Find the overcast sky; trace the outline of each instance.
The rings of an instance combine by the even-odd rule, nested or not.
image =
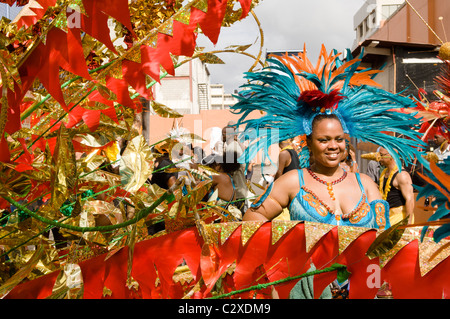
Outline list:
[[[362,6],[366,0],[263,0],[254,10],[260,22],[264,35],[263,55],[266,51],[302,50],[305,43],[309,58],[315,63],[322,44],[326,46],[328,52],[332,49],[342,50],[352,47],[356,35],[353,24],[353,16]],[[218,43],[214,47],[210,41],[200,36],[198,44],[212,50],[222,49],[229,45],[238,45],[255,44],[246,51],[256,56],[259,51],[260,45],[260,38],[257,24],[250,14],[247,18],[234,24],[228,28],[222,28]],[[231,93],[244,83],[243,75],[254,63],[253,59],[243,55],[223,53],[218,55],[226,64],[222,65],[208,65],[211,75],[211,83],[224,83],[226,93]]]

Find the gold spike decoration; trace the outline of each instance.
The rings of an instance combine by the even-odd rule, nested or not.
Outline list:
[[[281,237],[282,237],[298,224],[301,221],[280,220],[275,219],[274,221],[273,219],[271,225],[272,229],[272,233],[271,235],[272,239],[271,241],[272,245],[276,244]]]
[[[223,223],[222,226],[220,234],[220,244],[223,245],[228,239],[231,235],[241,224],[242,223],[237,222],[229,222],[227,223]]]
[[[355,240],[362,234],[368,231],[369,230],[368,228],[347,226],[345,227],[338,227],[339,252],[340,255],[354,240]]]
[[[309,222],[305,222],[305,233],[306,247],[306,251],[309,252],[322,237],[332,229],[338,226],[328,224],[318,223]]]
[[[242,222],[242,228],[241,235],[242,245],[245,246],[248,241],[253,235],[265,222],[263,221],[245,221],[247,222]]]

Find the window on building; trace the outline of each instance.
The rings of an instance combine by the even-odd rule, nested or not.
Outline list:
[[[395,5],[382,5],[382,16],[383,20],[387,19],[401,6],[397,4],[393,4]]]
[[[376,26],[376,12],[374,11],[372,11],[369,16],[369,18],[368,18],[370,23],[369,24],[369,28],[375,28]]]

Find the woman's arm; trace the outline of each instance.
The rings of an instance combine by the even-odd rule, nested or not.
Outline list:
[[[406,212],[409,217],[409,222],[411,223],[412,221],[414,209],[414,203],[415,205],[414,198],[414,190],[412,184],[412,180],[408,172],[404,171],[402,171],[402,172],[398,174],[396,180],[397,178],[398,187],[406,201],[405,205],[406,209]]]
[[[263,220],[267,221],[276,218],[282,212],[283,208],[287,207],[294,196],[298,193],[299,189],[298,174],[297,170],[291,170],[272,183],[272,188],[262,204],[255,208],[249,208],[244,215],[243,221],[259,220]]]

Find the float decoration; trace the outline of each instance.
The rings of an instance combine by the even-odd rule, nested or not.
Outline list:
[[[173,117],[176,112],[152,100],[150,87],[188,60],[201,57],[206,63],[218,63],[216,56],[196,47],[197,34],[202,31],[215,44],[223,24],[230,25],[247,15],[257,1],[231,1],[197,0],[183,6],[177,1],[150,2],[146,1],[108,0],[93,1],[37,0],[6,3],[26,6],[15,21],[0,20],[2,34],[0,52],[3,66],[0,71],[2,88],[0,119],[0,187],[1,249],[0,290],[2,295],[21,282],[36,279],[59,268],[71,267],[73,260],[87,260],[104,253],[113,256],[120,247],[128,247],[132,259],[134,245],[147,236],[147,224],[165,218],[176,201],[181,202],[181,187],[167,192],[144,182],[153,171],[155,156],[140,134],[140,129],[136,124],[142,111],[141,98],[151,100],[154,111],[160,115]],[[189,227],[192,221],[204,220],[217,215],[212,207],[202,207],[194,217],[192,201],[182,202],[186,219],[168,232]],[[196,199],[207,185],[202,185],[197,189],[190,190],[191,197]],[[124,153],[119,157],[118,139],[129,145],[120,145]],[[27,245],[37,245],[36,251],[28,251]],[[234,52],[243,53],[246,48],[236,47]],[[49,233],[56,231],[55,238],[49,238]],[[137,164],[141,164],[147,169],[140,171]],[[73,242],[69,247],[63,247],[66,242]]]
[[[218,298],[224,297],[239,298],[271,298],[267,289],[274,281],[281,298],[287,298],[300,276],[306,273],[312,262],[319,271],[337,264],[345,267],[351,284],[350,298],[374,298],[381,283],[385,281],[391,284],[394,298],[437,298],[448,297],[450,282],[448,275],[450,248],[441,249],[437,256],[432,255],[449,241],[437,243],[428,235],[420,242],[417,238],[420,228],[407,228],[389,253],[370,259],[366,254],[372,244],[381,233],[375,230],[304,222],[284,221],[246,224],[246,222],[226,223],[203,225],[210,241],[206,243],[195,227],[139,242],[134,247],[133,261],[129,278],[127,280],[128,247],[124,247],[111,254],[103,254],[79,263],[78,286],[83,288],[82,298]],[[56,279],[61,275],[60,270],[19,285],[3,298],[51,298],[59,284]],[[338,267],[314,274],[314,291],[316,299],[327,285],[336,279]],[[373,270],[378,268],[380,277],[374,280]],[[321,236],[308,230],[320,230]]]
[[[168,192],[142,182],[152,169],[154,158],[134,126],[136,117],[142,110],[139,97],[151,99],[150,87],[179,66],[178,56],[196,57],[218,63],[216,57],[194,47],[198,25],[214,44],[222,25],[229,25],[246,16],[256,1],[240,0],[241,10],[233,11],[234,1],[196,0],[183,7],[176,1],[168,1],[158,5],[144,1],[107,0],[89,1],[38,0],[34,1],[1,1],[10,4],[28,5],[31,13],[21,16],[14,24],[2,19],[0,27],[5,36],[0,47],[2,90],[0,120],[0,181],[1,209],[14,205],[11,211],[2,211],[0,238],[2,254],[0,295],[4,298],[202,298],[230,296],[234,298],[270,298],[270,285],[275,282],[282,298],[286,298],[299,277],[307,272],[312,261],[318,271],[314,276],[315,297],[344,269],[352,282],[351,298],[374,298],[378,287],[367,287],[367,266],[381,266],[380,280],[391,282],[395,298],[439,298],[447,296],[449,290],[447,241],[434,242],[426,235],[420,243],[413,229],[408,228],[387,255],[370,258],[365,254],[379,234],[374,230],[287,221],[207,224],[219,214],[198,200],[208,187],[207,183],[189,190],[187,197],[182,196],[180,185]],[[136,175],[136,168],[129,164],[119,171],[106,170],[123,159],[117,159],[117,137],[123,137],[129,144],[125,149],[123,163],[131,163],[134,157],[147,167],[143,176]],[[151,238],[146,235],[146,223],[169,218],[173,221],[166,230]],[[73,242],[69,247],[60,247],[61,239],[51,239],[45,234],[59,228],[63,239]],[[119,46],[109,35],[108,19],[115,20],[115,35],[123,41]],[[176,113],[153,102],[155,112],[176,118]],[[76,11],[80,16],[80,26],[70,27],[71,19]],[[245,53],[245,45],[229,49],[238,53]],[[107,226],[100,226],[98,221],[103,218],[110,220]],[[86,157],[76,158],[76,152],[86,152]],[[37,250],[27,250],[26,245],[35,245]]]

